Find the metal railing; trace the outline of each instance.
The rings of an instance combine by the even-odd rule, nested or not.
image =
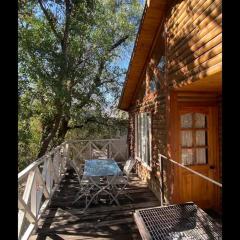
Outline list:
[[[161,198],[161,205],[163,205],[164,201],[164,188],[163,165],[163,160],[169,161],[171,163],[192,173],[195,175],[200,177],[216,185],[221,188],[222,188],[222,184],[200,173],[196,171],[191,169],[192,168],[186,167],[186,166],[171,159],[161,154],[158,154],[159,158],[159,164],[161,173],[160,176],[160,180]]]

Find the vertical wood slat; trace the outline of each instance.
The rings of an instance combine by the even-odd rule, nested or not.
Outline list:
[[[34,177],[33,185],[32,188],[31,193],[30,208],[31,211],[36,218],[37,214],[37,184],[36,177]]]
[[[31,195],[31,191],[32,189],[35,176],[35,171],[33,170],[29,172],[27,180],[22,199],[20,198],[22,197],[18,197],[18,199],[20,202],[22,201],[27,205],[29,201]],[[24,219],[26,215],[26,211],[21,209],[18,214],[18,236],[20,236],[22,231],[24,220]]]
[[[46,184],[47,189],[51,196],[51,189],[52,191],[51,186],[51,171],[49,162],[50,162],[49,158],[47,158],[46,161],[46,168],[47,170],[45,178]]]
[[[107,145],[106,149],[107,147],[107,155],[109,159],[110,157],[110,151],[111,145],[109,141],[108,141]]]
[[[62,176],[63,172],[64,174],[63,161],[64,156],[63,153],[63,148],[62,148],[60,153],[59,164],[60,165],[59,168],[60,176]]]
[[[58,177],[56,171],[56,169],[53,162],[54,158],[55,157],[51,158],[53,157],[50,157],[50,161],[49,161],[52,174],[52,181],[54,181],[54,183],[58,183]]]
[[[109,142],[109,146],[110,158],[112,157],[112,141],[111,140],[107,141]]]
[[[43,185],[41,180],[42,180],[40,175],[39,172],[38,174],[39,170],[40,169],[36,168],[36,187],[37,187],[36,191],[37,189],[36,194],[36,217],[38,216],[40,207],[41,207],[41,202],[43,194],[44,196],[43,192],[45,192],[44,185]]]
[[[44,161],[42,173],[41,176],[42,174],[42,178],[45,184],[46,181],[47,169],[48,162],[46,157],[44,160]]]
[[[38,168],[37,167],[36,172],[38,180],[40,183],[40,185],[42,189],[42,191],[46,199],[48,199],[50,195],[50,194],[47,189],[45,183],[41,174]]]
[[[55,173],[57,180],[57,184],[59,181],[60,176],[59,169],[59,164],[60,166],[59,161],[60,157],[60,153],[59,151],[61,150],[57,150],[54,154],[53,161],[53,165],[55,172]]]

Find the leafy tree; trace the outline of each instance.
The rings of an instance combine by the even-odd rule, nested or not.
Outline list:
[[[142,9],[141,4],[136,0],[129,1],[97,0],[19,0],[18,36],[19,40],[19,124],[19,153],[22,157],[30,151],[32,156],[41,157],[48,149],[62,142],[70,129],[78,129],[85,124],[104,120],[108,116],[102,112],[114,103],[119,96],[119,90],[122,85],[122,77],[126,70],[116,65],[125,49],[129,48],[129,44],[133,42]],[[30,144],[32,149],[29,149]]]

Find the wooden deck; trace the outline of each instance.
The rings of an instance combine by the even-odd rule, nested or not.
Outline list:
[[[120,196],[119,199],[121,206],[119,207],[114,204],[110,205],[103,202],[96,205],[92,205],[84,215],[82,212],[84,205],[84,200],[73,205],[71,204],[78,190],[78,184],[76,176],[70,169],[62,181],[61,180],[59,191],[54,194],[52,201],[48,208],[43,215],[40,220],[38,229],[34,235],[29,238],[32,240],[38,240],[49,239],[59,240],[96,239],[100,240],[113,239],[125,240],[136,239],[141,239],[133,218],[133,214],[136,209],[158,206],[159,202],[152,192],[148,188],[146,184],[133,174],[129,188],[130,195],[134,200],[134,202],[123,196]]]

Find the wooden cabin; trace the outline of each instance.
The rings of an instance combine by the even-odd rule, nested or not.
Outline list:
[[[128,138],[130,155],[138,159],[136,171],[139,176],[147,181],[150,188],[160,200],[160,183],[161,185],[158,162],[160,153],[216,181],[221,182],[221,165],[222,161],[221,146],[221,140],[222,130],[221,126],[222,92],[222,0],[147,0],[140,25],[119,104],[119,108],[129,113],[129,127]],[[213,209],[221,212],[221,188],[183,169],[174,166],[169,162],[164,162],[163,169],[164,199],[165,203],[175,203],[193,201],[205,209]]]

